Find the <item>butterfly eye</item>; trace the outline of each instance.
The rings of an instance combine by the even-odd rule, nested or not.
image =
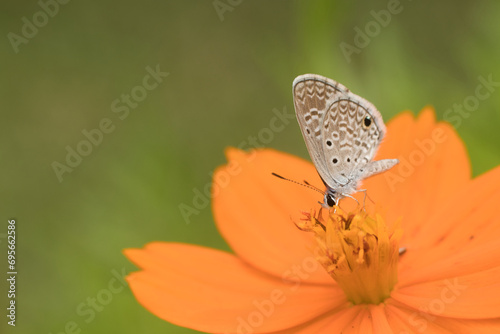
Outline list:
[[[330,207],[334,207],[332,206],[336,205],[335,199],[329,194],[326,197],[327,205]]]
[[[363,122],[363,126],[366,128],[370,127],[371,123],[372,125],[372,121],[371,117],[367,115],[364,120]]]

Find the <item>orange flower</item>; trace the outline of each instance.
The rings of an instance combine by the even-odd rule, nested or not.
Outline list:
[[[417,119],[406,111],[388,124],[388,132],[376,158],[399,158],[401,163],[389,171],[364,181],[362,187],[367,189],[366,212],[348,213],[356,204],[352,199],[343,199],[336,214],[317,214],[319,196],[316,192],[273,177],[271,172],[317,185],[321,182],[313,165],[299,158],[269,149],[245,152],[234,149],[227,150],[228,164],[219,168],[214,177],[232,175],[228,184],[213,186],[213,210],[217,226],[235,254],[188,244],[153,242],[140,249],[127,249],[124,254],[143,270],[128,275],[127,279],[134,294],[142,305],[159,317],[177,325],[213,333],[500,333],[500,219],[496,211],[500,198],[500,167],[472,180],[465,146],[448,124],[436,123],[433,109],[425,108]],[[398,257],[397,247],[406,247],[406,252]],[[363,193],[356,198],[363,202]]]

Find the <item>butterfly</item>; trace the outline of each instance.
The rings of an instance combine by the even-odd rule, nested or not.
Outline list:
[[[333,80],[319,75],[311,74],[307,74],[296,77],[293,83],[293,94],[296,116],[310,156],[326,188],[322,205],[326,209],[338,204],[339,199],[347,197],[356,192],[359,182],[363,179],[388,170],[398,163],[398,159],[388,159],[372,161],[381,142],[386,132],[386,128],[380,113],[373,104],[361,97],[350,92],[348,88]]]

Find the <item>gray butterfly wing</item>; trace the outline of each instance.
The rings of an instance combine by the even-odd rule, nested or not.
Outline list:
[[[385,134],[386,129],[381,116],[377,109],[369,102],[362,98],[350,92],[346,92],[333,101],[324,117],[322,126],[323,152],[327,161],[327,168],[331,177],[338,182],[342,184],[346,184],[352,181],[357,182],[365,172],[375,155],[381,141]]]
[[[323,151],[322,136],[324,116],[328,110],[330,105],[347,91],[344,86],[332,80],[318,75],[310,74],[306,74],[296,78],[293,83],[293,93],[296,116],[305,142],[310,156],[321,178],[331,186],[335,187],[328,172],[327,162]]]
[[[386,129],[380,113],[370,102],[350,92],[346,87],[335,81],[318,75],[307,74],[297,77],[294,81],[294,100],[297,118],[310,155],[320,175],[330,188],[348,193],[355,191],[358,181],[363,178],[388,170],[398,162],[395,158],[373,162],[372,160],[385,133]]]
[[[386,171],[390,169],[394,166],[399,163],[399,159],[382,159],[384,160],[373,161],[369,162],[364,168],[363,170],[360,170],[360,179],[368,178],[369,177]]]

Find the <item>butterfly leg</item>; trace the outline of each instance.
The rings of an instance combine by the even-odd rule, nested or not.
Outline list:
[[[359,190],[358,191],[358,192],[362,192],[364,193],[363,200],[363,209],[366,213],[366,201],[367,193],[367,189],[361,189]]]
[[[348,194],[342,194],[342,196],[351,198],[352,199],[357,202],[359,208],[360,204],[359,201],[354,197]]]

